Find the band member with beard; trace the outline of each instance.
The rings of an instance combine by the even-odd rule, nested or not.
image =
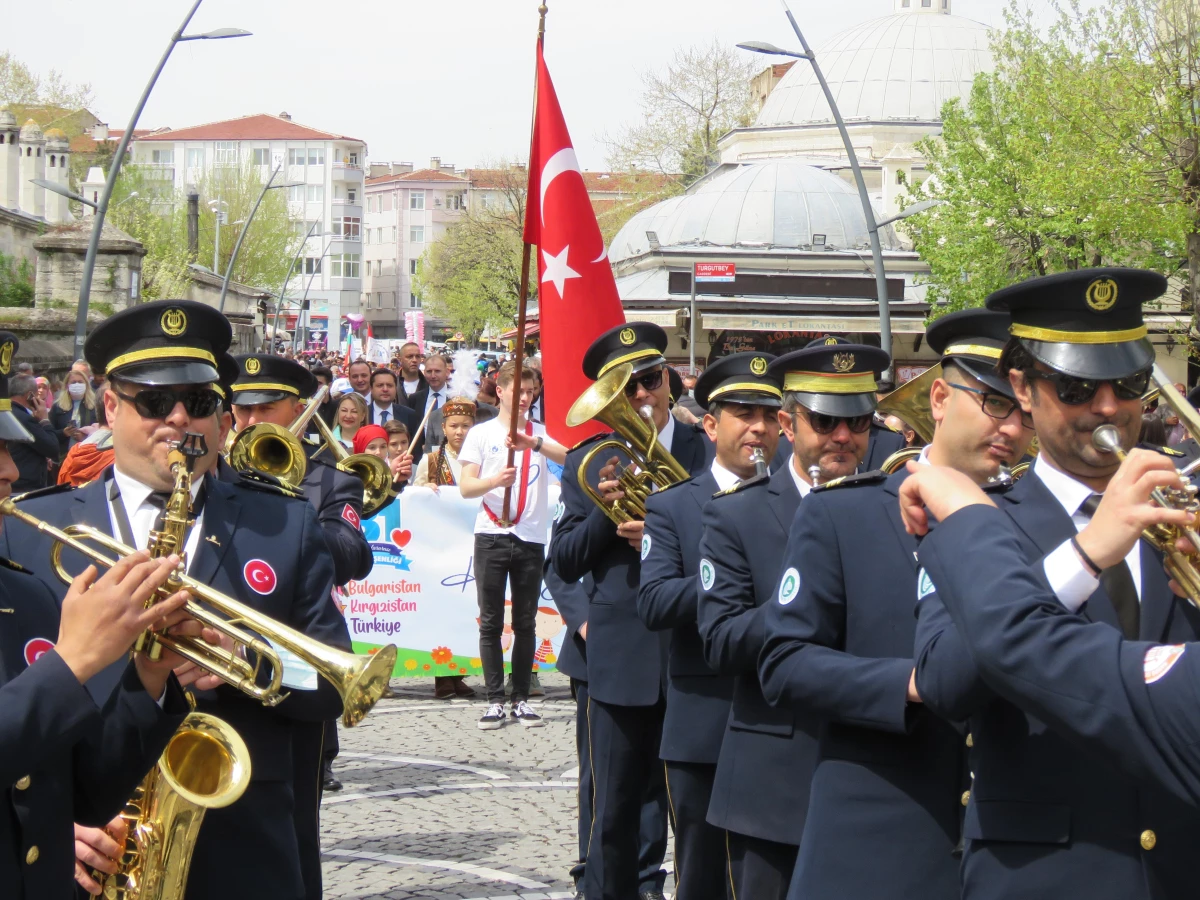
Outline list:
[[[1112,648],[1120,639],[1176,643],[1196,639],[1198,616],[1170,593],[1159,555],[1145,541],[1131,542],[1123,559],[1098,553],[1106,568],[1101,569],[1081,533],[1098,513],[1119,465],[1116,457],[1093,446],[1092,434],[1101,424],[1115,427],[1125,448],[1133,448],[1141,428],[1142,402],[1155,356],[1141,306],[1164,294],[1167,279],[1150,271],[1110,268],[1080,270],[1024,281],[990,295],[988,308],[1012,313],[1011,337],[999,362],[1024,412],[1032,416],[1041,449],[1034,465],[1012,490],[994,501],[1012,521],[1029,573],[1055,594],[1066,614],[1113,629]],[[1147,898],[1190,896],[1193,891],[1192,851],[1200,837],[1200,815],[1154,787],[1145,787],[1119,771],[1108,758],[1058,732],[1050,722],[992,692],[946,612],[932,579],[922,579],[918,591],[917,688],[926,703],[948,719],[969,722],[973,783],[966,817],[962,885],[965,898],[1096,896]],[[1044,688],[1076,690],[1065,667]],[[975,570],[975,550],[958,564]],[[1057,659],[1060,647],[1047,645],[1043,651]]]
[[[968,781],[963,738],[947,723],[922,707],[914,682],[912,597],[917,589],[916,542],[900,522],[897,493],[908,472],[887,475],[877,471],[816,486],[795,515],[774,596],[764,615],[765,638],[758,669],[765,697],[776,707],[823,719],[806,820],[788,898],[889,897],[898,900],[955,900],[959,891],[955,846],[960,838],[961,797]],[[1021,458],[1032,437],[1006,380],[993,371],[1010,324],[1005,314],[972,309],[946,316],[931,325],[926,340],[942,357],[942,374],[929,389],[934,435],[921,458],[957,468],[982,484]],[[886,356],[863,364],[864,350],[833,349],[832,372],[851,355],[867,376],[843,373],[844,389],[874,387],[870,373],[886,366]],[[833,394],[846,408],[820,410],[869,417],[871,406],[849,406],[847,394]],[[814,377],[803,373],[791,377],[803,386]]]

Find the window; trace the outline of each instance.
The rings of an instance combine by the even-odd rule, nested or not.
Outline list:
[[[465,208],[465,196],[464,192],[452,192],[447,194],[446,201],[446,209],[449,210],[459,211]]]
[[[290,202],[303,202],[305,195],[305,185],[292,185],[288,187],[288,198]]]
[[[331,264],[331,277],[360,278],[360,254],[334,254],[330,256]]]
[[[322,259],[315,257],[307,257],[304,259],[303,274],[307,275],[320,274],[322,270]]]
[[[386,306],[389,308],[395,308],[395,302],[396,292],[388,292],[386,295]]]
[[[375,276],[380,278],[383,274],[383,260],[375,260]]]
[[[308,151],[308,166],[323,166],[325,161],[325,154],[323,148],[310,148]]]
[[[425,230],[424,226],[410,226],[410,243],[423,243],[425,240]]]
[[[288,164],[291,166],[301,166],[305,165],[306,157],[306,151],[302,149],[293,148],[288,150]]]
[[[372,229],[367,228],[369,229],[365,229],[365,243],[369,245],[372,243]]]
[[[52,154],[49,158],[49,167],[53,168],[56,167],[56,156]]]
[[[357,194],[356,189],[347,189],[347,202],[353,204],[356,202],[356,198]]]
[[[256,148],[252,151],[253,155],[253,166],[266,166],[270,164],[270,152],[268,148]]]
[[[396,226],[390,226],[390,241],[394,244],[397,240],[397,230]]]
[[[323,202],[324,198],[324,185],[306,185],[307,200],[310,202]]]
[[[156,149],[152,151],[151,158],[152,163],[156,165],[173,165],[173,149]]]
[[[410,193],[410,203],[409,208],[412,210],[425,210],[425,196],[426,192],[423,190],[412,190]]]
[[[187,167],[193,169],[200,169],[204,167],[204,150],[201,148],[187,149]]]
[[[360,235],[360,217],[343,217],[333,221],[333,234],[352,239],[359,239]]]
[[[409,259],[409,271],[411,277],[417,275],[418,267],[418,259]]]
[[[297,239],[302,240],[306,239],[310,225],[310,223],[302,220],[293,220],[292,225],[294,235]]]
[[[237,163],[237,147],[235,142],[223,141],[215,142],[214,163],[217,165],[233,165]]]
[[[415,308],[421,308],[422,305],[421,300],[415,292],[410,292],[410,307]]]
[[[906,183],[906,178],[905,173],[903,169],[899,169],[896,173],[896,185],[902,185]]]
[[[348,155],[348,164],[352,166],[358,166],[358,152],[350,152]]]

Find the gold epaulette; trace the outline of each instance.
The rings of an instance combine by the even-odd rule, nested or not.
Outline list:
[[[863,473],[858,473],[833,479],[829,481],[813,487],[813,491],[824,491],[836,488],[884,483],[889,476],[881,470],[874,470]]]

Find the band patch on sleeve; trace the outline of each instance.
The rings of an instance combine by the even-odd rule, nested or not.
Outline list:
[[[800,575],[797,568],[791,567],[784,572],[781,580],[778,595],[778,601],[780,605],[787,605],[791,603],[799,593],[800,585]]]
[[[707,558],[702,558],[700,562],[699,571],[701,586],[703,590],[707,591],[711,589],[715,580],[715,569],[712,563]]]
[[[652,542],[651,536],[648,534],[644,534],[641,543],[641,552],[640,557],[642,561],[646,560],[650,553]]]
[[[927,571],[922,567],[919,572],[917,599],[918,601],[935,592],[936,588]]]
[[[1153,647],[1146,651],[1143,664],[1144,680],[1146,684],[1153,684],[1165,676],[1184,654],[1187,645],[1163,645]]]

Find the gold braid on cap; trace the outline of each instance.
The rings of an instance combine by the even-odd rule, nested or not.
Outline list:
[[[469,399],[460,397],[449,400],[442,407],[442,415],[443,419],[454,416],[461,416],[473,419],[476,417],[477,407],[475,403]]]

